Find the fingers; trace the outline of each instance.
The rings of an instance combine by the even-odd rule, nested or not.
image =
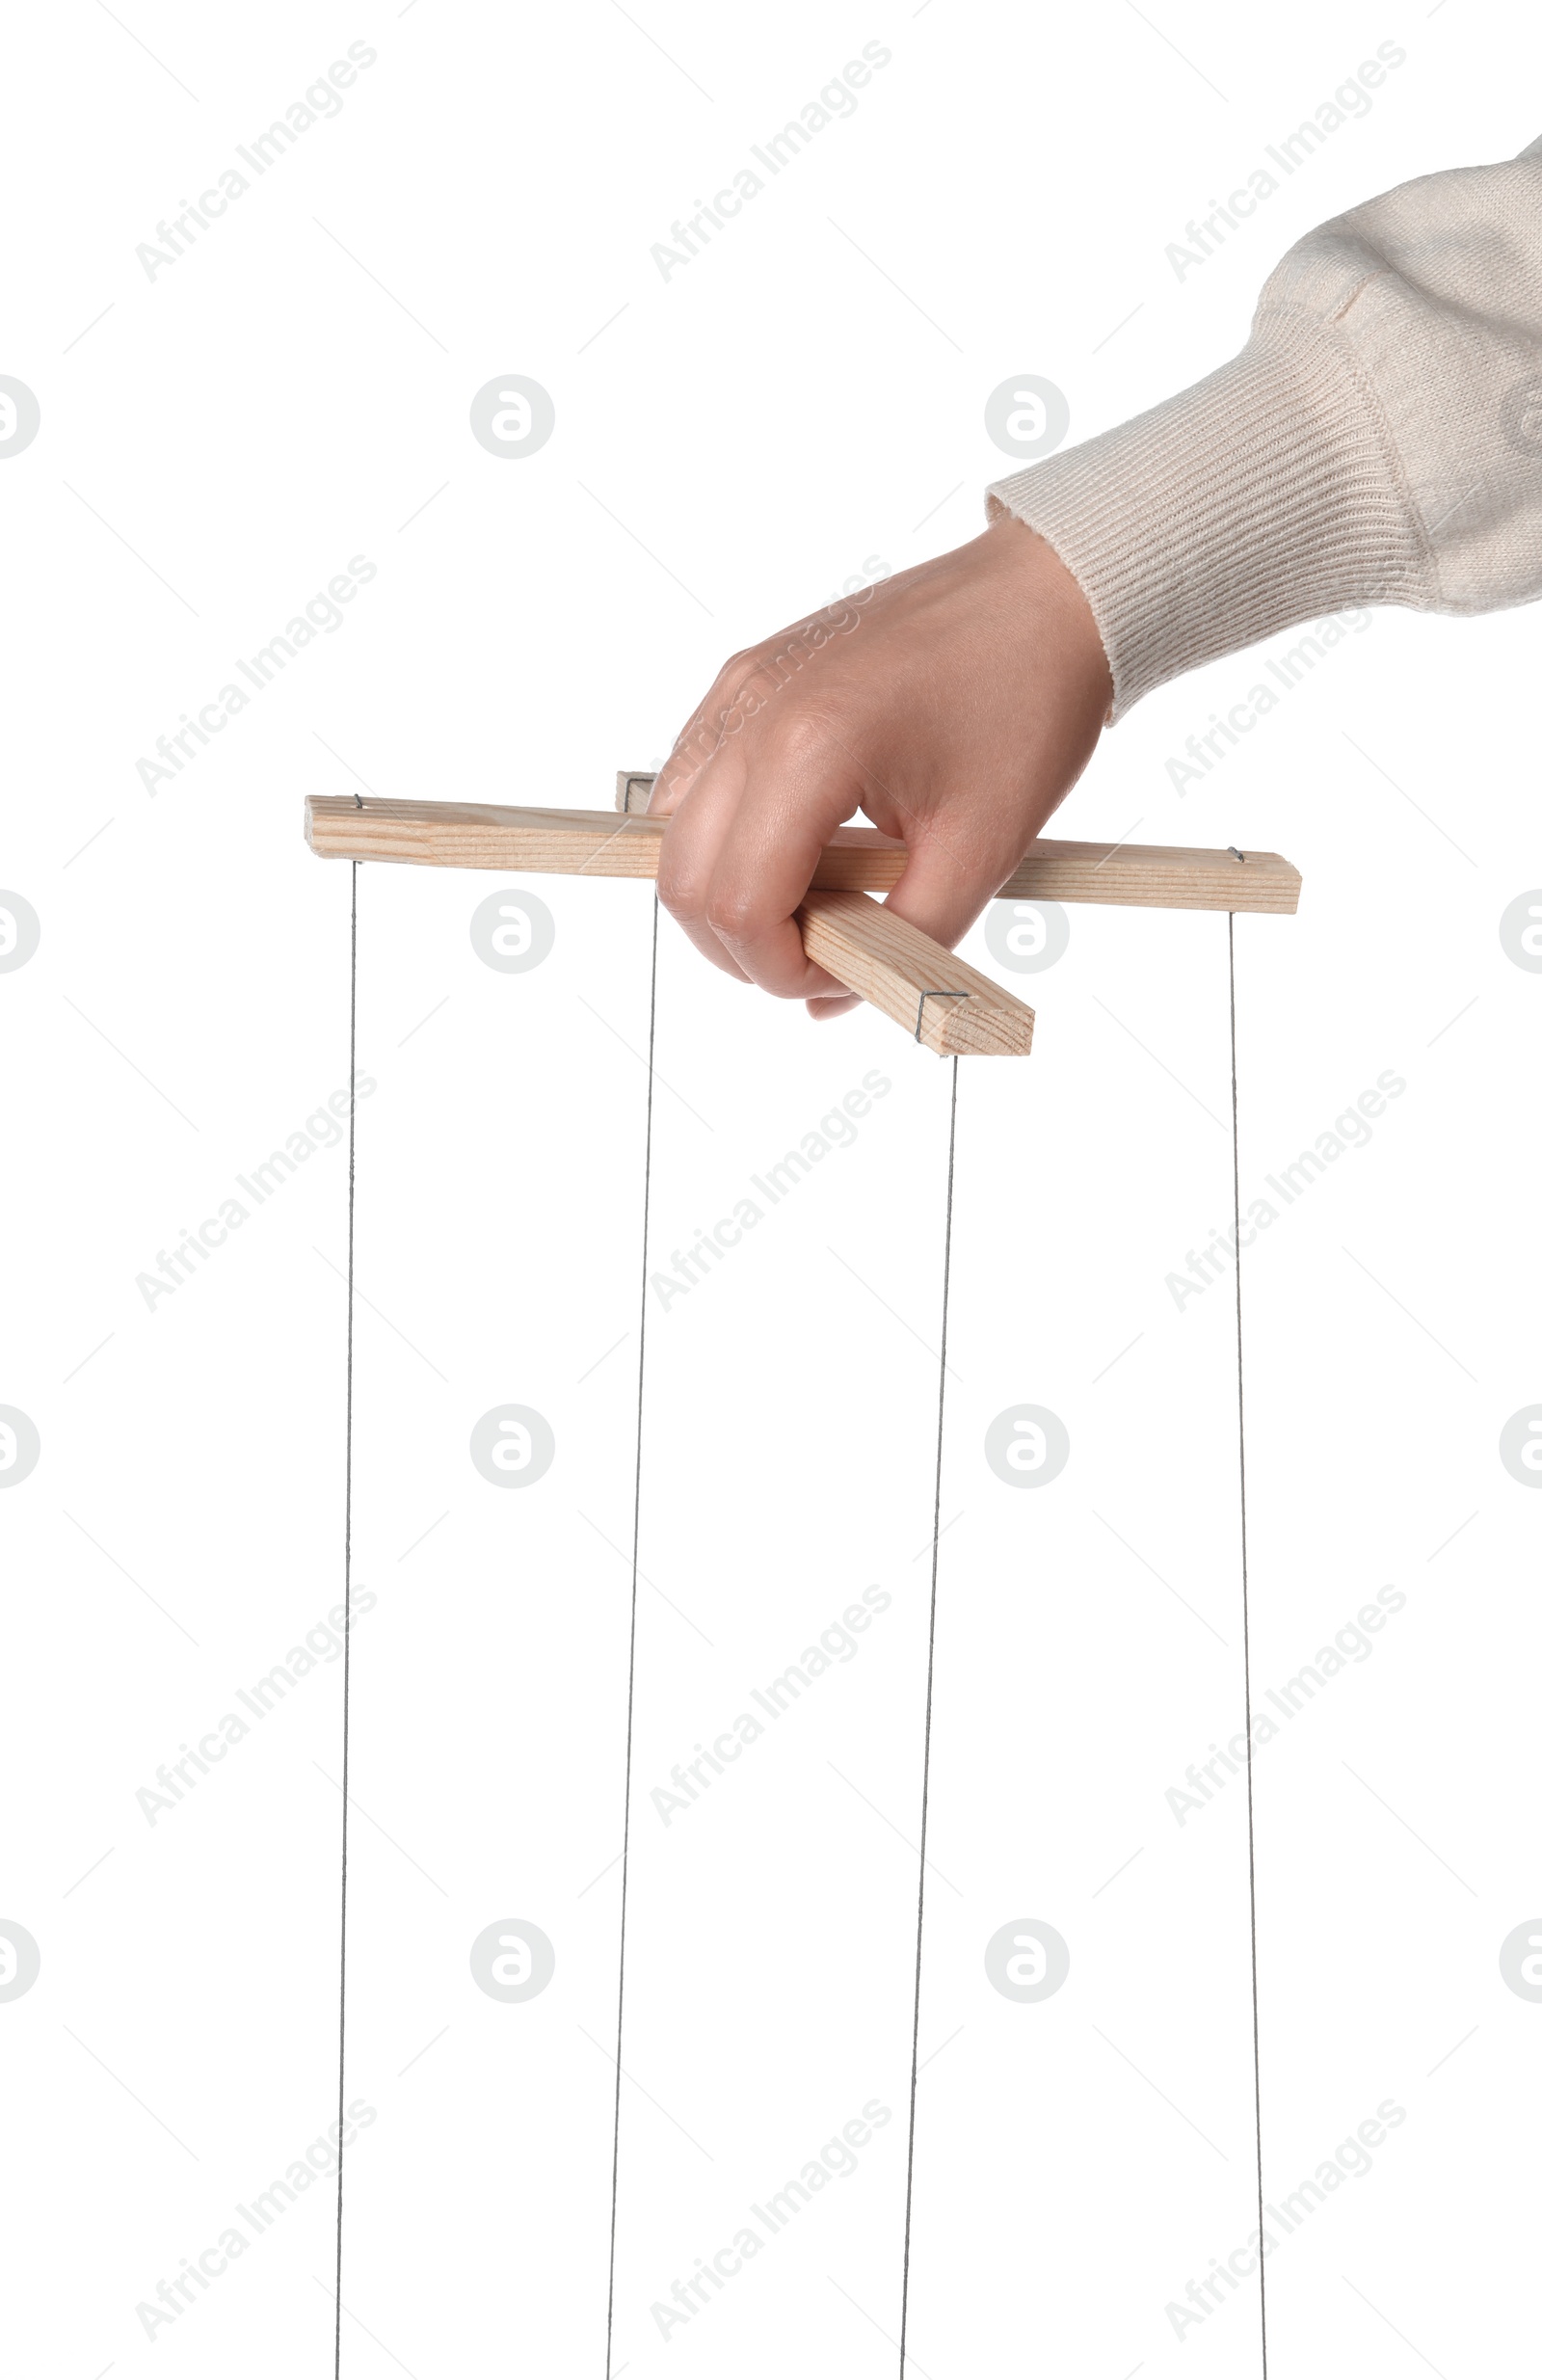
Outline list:
[[[743,982],[747,974],[716,933],[708,919],[709,898],[715,870],[740,797],[743,780],[742,750],[732,741],[703,763],[682,763],[662,806],[669,822],[660,848],[657,875],[658,899],[706,959]],[[649,815],[654,815],[658,785],[656,780]]]
[[[1109,699],[1108,667],[1098,627],[1077,583],[1049,546],[1015,521],[1003,521],[961,548],[886,579],[859,603],[828,607],[729,659],[679,736],[653,788],[649,811],[666,822],[660,854],[659,895],[698,949],[721,968],[783,997],[802,997],[821,1020],[844,1012],[850,996],[806,958],[793,918],[830,836],[857,809],[908,846],[905,871],[887,905],[944,947],[956,946],[1075,782],[1099,739]]]
[[[842,987],[806,957],[794,917],[831,835],[860,808],[912,845],[913,859],[894,899],[898,911],[952,941],[996,889],[984,859],[962,869],[947,861],[932,813],[939,805],[934,770],[914,784],[894,731],[895,712],[919,706],[922,735],[934,735],[938,591],[896,583],[884,591],[895,622],[880,598],[870,614],[836,605],[729,659],[679,735],[651,790],[648,811],[666,821],[658,872],[659,896],[697,949],[721,968],[780,997],[820,1002],[822,1014],[838,1013],[851,1003]],[[959,754],[958,773],[966,787],[976,774],[980,754]],[[966,708],[963,739],[978,738]],[[1008,850],[999,865],[1004,878],[1016,854]],[[907,627],[906,603],[918,611]]]
[[[668,820],[658,869],[659,897],[698,949],[722,969],[784,998],[838,993],[841,987],[806,958],[793,915],[811,879],[825,842],[861,797],[841,738],[826,732],[812,710],[773,715],[760,681],[779,685],[773,665],[760,654],[733,656],[681,735],[653,787],[648,811]]]
[[[807,959],[793,914],[808,890],[826,842],[854,803],[850,775],[842,745],[821,727],[817,714],[806,711],[755,737],[746,735],[741,785],[701,892],[705,922],[748,978],[780,998],[804,998],[838,990],[833,978]],[[690,798],[666,836],[666,847],[692,807]]]
[[[655,779],[649,802],[649,815],[671,816],[729,738],[737,737],[804,669],[841,648],[862,622],[861,603],[874,591],[869,588],[862,598],[836,601],[774,636],[727,659],[701,704],[677,737],[674,748]]]
[[[672,816],[721,748],[726,735],[737,735],[747,715],[735,701],[754,663],[752,655],[741,653],[729,656],[701,704],[678,735],[669,757],[657,774],[648,803],[648,816]]]
[[[904,874],[883,904],[945,949],[953,949],[994,896],[1010,869],[983,863],[968,863],[934,838],[911,847]],[[828,1022],[863,1004],[857,995],[843,991],[828,997],[810,997],[806,1003],[810,1017],[816,1022]]]
[[[952,949],[975,921],[1016,864],[1012,858],[972,849],[956,842],[945,843],[935,834],[928,834],[910,844],[905,869],[883,904],[945,949]]]

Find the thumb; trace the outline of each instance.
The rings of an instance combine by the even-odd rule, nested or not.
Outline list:
[[[1011,870],[1011,862],[1001,869],[993,861],[964,855],[930,836],[910,847],[904,871],[886,898],[884,906],[944,947],[951,950],[970,927]]]
[[[949,950],[967,931],[997,890],[1000,879],[988,869],[968,866],[932,838],[910,848],[905,870],[882,905]],[[837,992],[811,997],[806,1003],[810,1016],[819,1022],[829,1021],[862,1004],[855,994]]]

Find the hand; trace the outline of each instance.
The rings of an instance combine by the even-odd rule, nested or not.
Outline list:
[[[669,817],[657,872],[660,898],[701,951],[727,972],[830,1016],[857,1003],[805,955],[793,913],[809,888],[823,844],[859,808],[878,829],[905,842],[908,862],[886,905],[950,949],[1010,874],[1087,763],[1111,704],[1111,677],[1094,619],[1077,584],[1047,542],[1008,515],[969,544],[835,604],[730,659],[679,737],[652,789],[649,814]]]

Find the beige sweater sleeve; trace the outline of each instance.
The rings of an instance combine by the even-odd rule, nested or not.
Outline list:
[[[997,483],[987,494],[991,517],[1008,509],[1051,543],[1088,595],[1112,667],[1115,720],[1156,684],[1275,631],[1347,603],[1386,602],[1463,614],[1525,602],[1542,595],[1542,140],[1513,161],[1420,177],[1321,226],[1289,251],[1264,286],[1246,347],[1206,380],[1117,428]]]

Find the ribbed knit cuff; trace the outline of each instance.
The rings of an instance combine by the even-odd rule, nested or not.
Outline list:
[[[1146,693],[1176,676],[1301,621],[1354,603],[1428,602],[1433,565],[1376,399],[1346,348],[1303,312],[1282,308],[1261,319],[1243,352],[1210,377],[1130,422],[990,487],[987,512],[1009,511],[1050,543],[1087,595],[1109,660],[1115,689],[1109,718],[1116,722]]]

